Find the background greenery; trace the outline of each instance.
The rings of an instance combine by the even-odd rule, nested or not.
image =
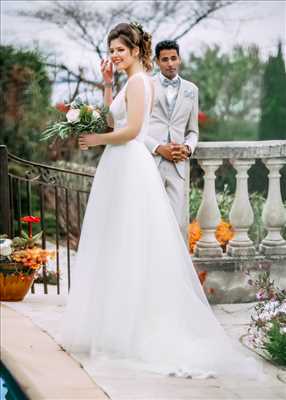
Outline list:
[[[38,160],[45,158],[47,145],[39,142],[39,133],[46,126],[47,120],[52,110],[50,103],[51,99],[52,83],[49,78],[48,73],[43,56],[36,50],[24,50],[9,46],[0,46],[0,100],[1,104],[0,119],[0,143],[8,145],[9,151],[24,158]]]

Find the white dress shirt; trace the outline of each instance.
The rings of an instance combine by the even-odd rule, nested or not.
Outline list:
[[[175,102],[178,94],[180,85],[176,86],[178,87],[174,87],[171,85],[167,86],[169,87],[164,87],[165,92],[166,94],[166,98],[169,106],[171,106],[172,103]],[[178,74],[171,80],[166,77],[160,72],[160,80],[162,84],[165,79],[172,81],[180,80]]]
[[[175,102],[179,92],[180,84],[175,87],[171,85],[164,87],[167,102],[169,107],[171,107],[172,103]],[[159,74],[161,83],[163,83],[164,79],[170,80],[166,77],[160,72]],[[180,80],[180,78],[178,74],[170,81],[177,80],[181,81]],[[156,145],[154,148],[152,153],[155,155],[156,153],[156,151],[159,146],[160,145]],[[189,151],[192,150],[188,147],[190,146],[187,146]]]

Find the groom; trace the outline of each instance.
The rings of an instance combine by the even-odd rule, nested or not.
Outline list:
[[[188,193],[189,185],[188,178],[189,164],[188,159],[193,154],[198,141],[199,132],[198,127],[198,88],[192,83],[181,78],[178,74],[181,62],[179,47],[175,41],[169,40],[158,42],[155,49],[156,61],[160,71],[154,78],[155,86],[155,99],[150,124],[149,133],[145,140],[146,145],[154,157],[158,167],[172,207],[185,240],[187,239],[188,216]]]

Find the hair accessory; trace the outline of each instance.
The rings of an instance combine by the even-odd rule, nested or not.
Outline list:
[[[133,22],[131,22],[130,25],[132,28],[138,31],[143,35],[144,33],[143,26],[139,23],[135,21]]]

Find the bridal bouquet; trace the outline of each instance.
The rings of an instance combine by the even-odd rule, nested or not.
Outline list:
[[[84,103],[80,97],[77,97],[71,104],[61,103],[55,106],[60,113],[60,120],[50,125],[41,135],[41,140],[47,140],[53,137],[58,137],[62,139],[65,139],[72,135],[79,135],[83,133],[103,133],[107,131],[108,127],[107,120],[107,116],[109,112],[109,107],[102,107],[94,106]]]

